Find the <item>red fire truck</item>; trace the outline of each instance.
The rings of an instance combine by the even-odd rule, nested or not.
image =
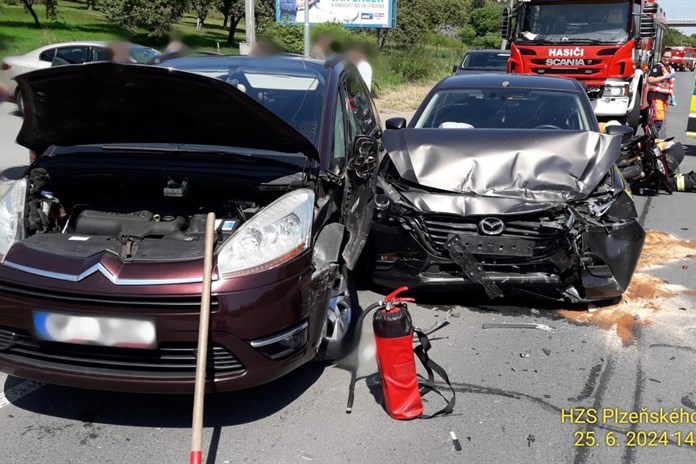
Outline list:
[[[584,84],[599,120],[617,119],[638,128],[641,111],[647,107],[647,75],[652,64],[658,61],[667,30],[665,13],[654,0],[511,0],[512,6],[503,10],[502,35],[512,51],[508,65],[508,72],[575,78]]]
[[[673,57],[672,61],[672,65],[676,71],[694,71],[694,60],[696,53],[696,48],[679,46],[680,47],[671,47]]]

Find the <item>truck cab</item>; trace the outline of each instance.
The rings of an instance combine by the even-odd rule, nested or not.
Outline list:
[[[503,37],[509,42],[511,53],[507,72],[575,78],[583,84],[592,102],[595,113],[600,120],[617,119],[637,128],[641,110],[647,106],[646,98],[647,74],[652,63],[658,60],[666,32],[664,12],[651,0],[598,0],[590,2],[582,0],[520,0],[513,8],[505,10],[503,20]]]

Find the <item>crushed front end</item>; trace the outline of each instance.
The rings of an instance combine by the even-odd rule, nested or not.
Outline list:
[[[462,195],[422,188],[389,174],[379,180],[378,207],[372,229],[375,249],[373,279],[376,284],[391,288],[397,284],[417,288],[476,289],[485,290],[489,297],[498,296],[494,288],[504,295],[524,294],[574,302],[612,299],[621,295],[627,288],[640,256],[645,234],[637,219],[635,207],[629,194],[622,190],[623,182],[616,171],[612,170],[595,194],[582,201],[551,204],[510,203],[502,199],[487,198],[488,209],[485,204],[473,209],[472,214],[458,214]],[[451,249],[454,243],[460,248],[460,256],[454,256]],[[462,262],[462,253],[468,258]]]

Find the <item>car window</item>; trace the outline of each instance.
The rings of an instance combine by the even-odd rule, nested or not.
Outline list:
[[[75,46],[73,47],[61,47],[57,49],[56,54],[53,60],[53,65],[78,64],[85,63],[88,59],[89,47],[83,46]]]
[[[131,46],[129,50],[129,56],[137,63],[144,64],[150,62],[154,58],[160,54],[158,51],[147,47],[137,46]]]
[[[55,48],[51,48],[40,53],[39,57],[39,61],[52,62],[55,56],[56,50]]]
[[[343,93],[346,105],[349,134],[351,139],[358,135],[371,135],[377,128],[377,121],[372,110],[372,106],[368,92],[360,79],[351,72],[346,72],[342,81]]]
[[[274,58],[257,57],[252,61],[237,62],[217,59],[183,61],[174,60],[165,64],[178,69],[221,80],[235,87],[282,119],[312,142],[317,145],[324,100],[325,84],[324,76],[312,66],[299,67],[293,63],[287,64]]]
[[[588,114],[578,95],[569,92],[531,89],[505,89],[453,89],[436,92],[427,103],[424,110],[416,123],[416,127],[425,128],[474,128],[525,129],[542,128],[568,130],[591,130]]]
[[[92,61],[109,61],[110,59],[110,53],[108,49],[99,47],[95,47],[91,50],[93,50]]]
[[[342,100],[339,98],[336,103],[336,110],[333,127],[333,141],[332,152],[331,169],[338,165],[341,161],[346,159],[347,149],[345,123],[345,113],[343,109]]]
[[[506,53],[498,53],[490,52],[492,53],[474,52],[466,55],[461,66],[464,69],[498,69],[505,70],[507,67],[507,63],[510,55]]]

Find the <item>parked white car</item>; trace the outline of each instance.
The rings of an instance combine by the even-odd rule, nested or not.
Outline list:
[[[0,61],[0,82],[6,87],[17,103],[19,112],[23,113],[23,102],[21,94],[17,88],[15,77],[26,72],[58,65],[73,64],[81,64],[94,61],[106,61],[109,56],[108,50],[109,46],[108,42],[100,41],[70,42],[54,44],[45,46],[20,56],[9,56]],[[129,58],[134,63],[147,63],[156,56],[160,54],[157,50],[136,44],[129,44]]]

